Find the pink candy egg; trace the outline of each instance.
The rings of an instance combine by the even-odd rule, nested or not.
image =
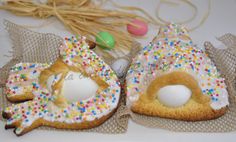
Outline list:
[[[146,34],[148,30],[148,26],[147,23],[144,22],[136,19],[135,18],[132,22],[131,20],[132,24],[128,24],[127,27],[127,31],[131,34],[135,35],[136,36],[142,36]]]

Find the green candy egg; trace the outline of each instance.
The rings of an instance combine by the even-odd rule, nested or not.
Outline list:
[[[99,32],[97,36],[96,37],[96,41],[99,46],[100,47],[104,49],[113,49],[115,45],[115,41],[114,38],[110,33],[106,32]]]

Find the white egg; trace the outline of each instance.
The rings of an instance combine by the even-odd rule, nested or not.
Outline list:
[[[65,78],[62,89],[62,93],[67,100],[71,102],[75,102],[79,100],[83,100],[88,99],[96,95],[96,90],[97,92],[98,87],[97,83],[95,81],[88,77],[83,76],[81,73],[78,73],[70,71]]]
[[[123,58],[121,58],[117,60],[111,65],[111,67],[116,73],[118,77],[122,77],[124,74],[129,64],[129,61]]]
[[[63,83],[62,90],[61,94],[69,101],[71,102],[75,102],[80,100],[84,100],[92,97],[95,95],[98,88],[98,87],[97,83],[90,78],[84,76],[80,73],[78,73],[70,71],[66,76]],[[57,77],[57,79],[55,79],[55,75],[50,76],[47,81],[47,87],[50,92],[52,91],[52,88],[53,82],[57,82],[61,77],[61,75],[60,73]]]
[[[187,103],[191,96],[191,92],[192,93],[190,89],[183,85],[168,85],[166,86],[161,88],[157,93],[157,98],[159,101],[159,102],[168,107],[179,107]]]

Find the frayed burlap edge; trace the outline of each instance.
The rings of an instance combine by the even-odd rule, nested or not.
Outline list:
[[[27,29],[23,27],[10,22],[6,20],[4,22],[5,27],[8,32],[13,44],[13,50],[12,59],[4,66],[0,70],[0,87],[4,88],[5,82],[8,77],[9,71],[11,67],[17,63],[22,62],[28,62],[49,63],[54,62],[59,56],[59,52],[58,48],[63,41],[62,38],[53,34],[47,34],[34,32]],[[125,102],[125,96],[122,88],[121,95],[121,99],[120,104],[115,114],[105,122],[101,125],[95,128],[83,130],[67,130],[59,129],[62,131],[73,131],[94,132],[112,134],[124,133],[127,131],[128,123],[128,116],[122,116],[120,115],[125,107],[124,108]],[[6,99],[3,90],[0,99],[0,105],[1,109],[3,109],[10,104]],[[57,129],[46,127],[41,127],[37,129],[50,130],[55,130]],[[125,80],[122,79],[120,81],[122,85]],[[122,117],[116,117],[120,116]]]
[[[137,123],[144,126],[148,127],[157,128],[161,128],[173,131],[184,132],[228,132],[236,130],[236,101],[235,97],[236,93],[235,89],[236,63],[236,37],[230,34],[227,34],[218,39],[221,41],[229,48],[225,49],[218,49],[214,48],[210,42],[206,42],[205,45],[206,51],[209,56],[213,61],[225,79],[229,95],[230,104],[226,113],[226,114],[219,118],[212,120],[205,121],[191,122],[175,120],[168,119],[137,114],[133,112],[127,108],[124,111],[122,115],[130,115],[132,120]]]

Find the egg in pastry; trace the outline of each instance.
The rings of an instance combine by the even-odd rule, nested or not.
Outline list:
[[[135,57],[127,74],[126,80],[127,86],[127,103],[133,112],[146,115],[181,120],[192,121],[207,120],[217,118],[226,113],[228,103],[228,94],[224,80],[220,75],[212,61],[207,56],[204,51],[194,47],[193,43],[186,29],[180,25],[170,24],[160,28],[159,32],[154,41],[144,47],[140,53]]]
[[[6,85],[6,91],[5,93],[8,100],[15,103],[20,102],[22,103],[13,104],[4,109],[2,114],[6,121],[5,129],[15,128],[14,132],[19,136],[24,134],[40,126],[48,126],[60,129],[87,129],[96,127],[102,124],[114,114],[118,106],[120,98],[120,84],[116,75],[110,67],[98,56],[90,49],[85,37],[81,36],[75,36],[77,37],[65,38],[65,39],[60,48],[60,56],[53,64],[39,63],[19,63],[12,67]]]

